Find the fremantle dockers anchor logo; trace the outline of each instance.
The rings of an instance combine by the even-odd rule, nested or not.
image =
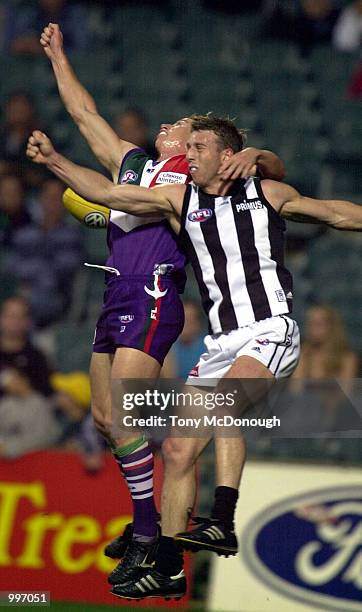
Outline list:
[[[99,212],[90,212],[84,217],[84,221],[87,226],[91,228],[102,228],[106,226],[107,225],[107,221],[106,217],[103,213]]]
[[[156,300],[161,297],[162,297],[167,294],[168,289],[163,290],[160,290],[157,284],[158,282],[158,276],[156,273],[154,276],[154,285],[153,289],[149,289],[145,284],[144,288],[145,292]]]

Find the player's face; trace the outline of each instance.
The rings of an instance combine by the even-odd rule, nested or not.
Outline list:
[[[223,150],[219,140],[214,132],[206,130],[200,131],[193,131],[190,136],[186,145],[186,155],[189,165],[190,173],[195,183],[201,187],[205,187],[216,178],[219,168],[225,157],[225,149]]]
[[[156,138],[155,144],[156,148],[160,155],[164,153],[172,155],[184,154],[185,152],[186,143],[190,135],[191,127],[189,118],[183,118],[172,124],[161,124],[159,132]]]

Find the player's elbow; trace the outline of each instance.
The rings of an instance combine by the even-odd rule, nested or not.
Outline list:
[[[266,175],[273,180],[278,181],[283,181],[286,177],[286,169],[284,163],[280,160],[274,164],[276,165],[272,171],[265,172],[265,176]]]
[[[350,219],[348,217],[341,215],[335,215],[332,221],[329,223],[334,229],[343,231],[344,230],[357,230],[362,228],[362,223],[359,224],[359,227]]]
[[[329,212],[329,218],[327,224],[338,230],[342,230],[355,229],[354,226],[353,221],[348,214],[345,214],[345,211],[338,210],[338,208],[333,207]]]
[[[77,105],[73,104],[67,104],[67,110],[73,120],[79,127],[83,124],[85,123],[85,109],[80,107],[77,103]]]
[[[87,132],[90,114],[96,114],[97,110],[94,105],[94,108],[90,108],[83,103],[69,103],[67,106],[67,110],[71,117],[78,127],[82,133],[82,134],[86,134]]]
[[[277,177],[275,180],[282,181],[286,178],[287,175],[285,165],[281,160],[278,168]]]
[[[71,104],[73,105],[68,105],[67,110],[73,120],[80,129],[82,129],[86,124],[86,114],[87,112],[85,108],[80,106],[81,105],[77,105]]]
[[[109,183],[103,187],[101,197],[104,204],[110,208],[116,210],[120,210],[125,212],[129,212],[132,208],[131,204],[127,199],[126,194],[122,190],[123,188],[118,185],[118,184]]]

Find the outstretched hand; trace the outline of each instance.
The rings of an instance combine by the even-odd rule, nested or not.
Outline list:
[[[58,24],[53,23],[49,23],[44,29],[41,35],[40,39],[40,43],[43,47],[45,53],[49,59],[54,59],[58,56],[63,52],[63,36]]]
[[[45,134],[37,130],[35,130],[29,138],[26,151],[27,157],[31,159],[34,162],[40,164],[45,164],[49,163],[51,155],[55,152],[55,150],[51,141]]]
[[[221,165],[218,173],[223,180],[234,180],[240,178],[245,178],[249,176],[255,176],[257,173],[257,163],[259,158],[260,152],[258,149],[250,147],[235,154]]]

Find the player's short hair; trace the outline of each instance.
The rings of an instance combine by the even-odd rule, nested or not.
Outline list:
[[[199,115],[195,114],[190,116],[191,126],[191,131],[211,131],[215,133],[218,138],[223,149],[230,148],[235,153],[242,150],[246,141],[246,131],[238,129],[233,121],[226,117],[219,117],[208,112],[206,115]]]

